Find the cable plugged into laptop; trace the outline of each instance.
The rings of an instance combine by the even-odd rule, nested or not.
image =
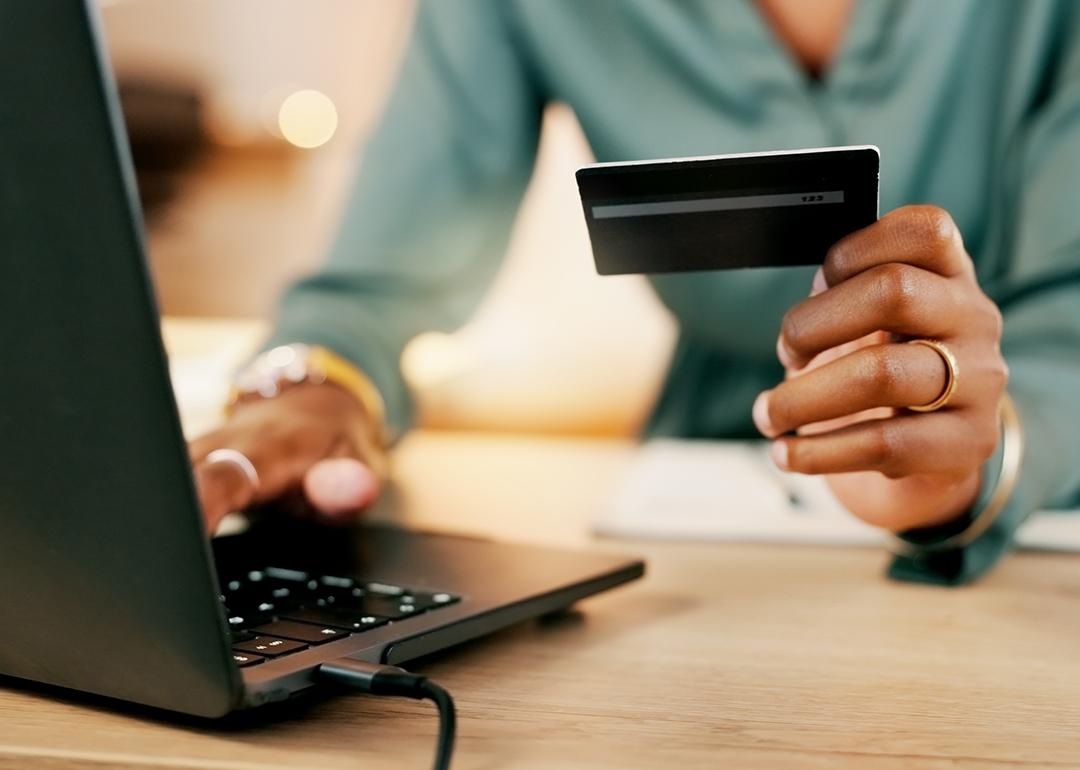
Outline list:
[[[448,770],[454,745],[456,726],[456,712],[453,699],[445,689],[424,677],[392,665],[376,664],[348,658],[342,658],[319,665],[316,674],[318,678],[332,684],[370,694],[404,697],[420,700],[430,700],[437,706],[439,717],[439,731],[434,770]]]

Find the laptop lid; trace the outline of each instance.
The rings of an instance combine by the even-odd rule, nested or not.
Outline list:
[[[220,716],[238,702],[241,684],[226,643],[226,631],[167,371],[152,292],[145,267],[132,170],[113,81],[99,43],[93,7],[83,0],[39,0],[0,3],[0,318],[0,630],[0,673],[198,715]]]

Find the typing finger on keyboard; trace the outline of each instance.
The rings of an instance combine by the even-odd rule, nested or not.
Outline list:
[[[214,532],[226,514],[255,506],[278,505],[311,514],[330,522],[349,520],[377,499],[386,464],[374,422],[360,403],[347,392],[331,384],[304,384],[293,387],[274,398],[238,402],[223,427],[190,443],[189,448],[208,532]]]

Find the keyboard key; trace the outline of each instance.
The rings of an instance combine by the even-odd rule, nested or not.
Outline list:
[[[240,588],[232,591],[227,585],[223,600],[231,613],[237,615],[253,614],[270,616],[278,613],[288,607],[295,606],[307,595],[305,591],[296,594],[296,584],[280,582],[269,578],[265,578],[257,583],[243,583],[239,581],[231,581],[229,585],[240,583]],[[247,625],[254,625],[248,621]]]
[[[243,653],[251,653],[268,657],[277,657],[307,649],[308,645],[291,640],[269,637],[256,636],[254,639],[233,646],[233,650]]]
[[[406,589],[400,586],[379,582],[371,582],[366,585],[366,588],[369,593],[395,597],[400,596],[406,593]]]
[[[315,609],[307,608],[286,613],[286,619],[349,630],[354,632],[366,630],[384,625],[389,622],[388,618],[348,611]]]
[[[393,583],[378,581],[365,582],[343,575],[323,575],[282,567],[269,567],[237,575],[223,583],[223,600],[232,631],[246,631],[284,620],[311,624],[333,629],[357,632],[424,613],[458,602],[461,598],[449,593],[415,590]],[[294,629],[293,636],[280,636],[312,645],[331,640],[334,635],[302,636]],[[274,637],[273,631],[264,632]]]
[[[260,635],[278,637],[304,642],[316,645],[348,637],[349,633],[339,628],[285,620],[258,627],[254,631]]]
[[[392,620],[399,620],[414,615],[418,615],[425,611],[426,607],[416,603],[415,598],[410,595],[398,596],[370,595],[363,598],[359,604],[352,607],[350,609],[372,615],[386,617]]]
[[[245,630],[236,630],[230,632],[231,644],[236,644],[253,639],[255,635]]]
[[[399,598],[399,603],[412,605],[419,610],[426,611],[438,607],[449,605],[458,602],[460,598],[447,593],[432,593],[417,591],[410,591]]]
[[[268,567],[263,571],[268,578],[302,584],[309,580],[309,575],[305,572],[293,569],[274,567]]]
[[[228,624],[231,630],[240,630],[252,627],[266,623],[272,620],[272,615],[266,613],[250,612],[235,612],[230,610],[228,614]]]
[[[354,583],[353,579],[345,577],[341,577],[328,575],[325,575],[320,578],[320,583],[325,586],[350,589],[353,587]]]
[[[246,653],[234,652],[232,656],[238,667],[247,667],[264,663],[266,659],[259,656]]]
[[[411,594],[394,595],[365,593],[358,588],[352,591],[359,591],[359,595],[349,592],[340,590],[332,594],[326,594],[325,590],[314,601],[301,603],[304,607],[346,612],[353,614],[377,616],[396,620],[421,613],[435,605],[430,601],[418,601],[417,597]]]
[[[306,606],[331,607],[355,607],[365,595],[365,591],[357,586],[349,588],[321,585],[310,593],[309,593],[302,603]]]

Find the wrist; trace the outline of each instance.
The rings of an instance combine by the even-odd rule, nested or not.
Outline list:
[[[244,403],[275,398],[298,387],[326,385],[348,395],[364,412],[376,434],[376,442],[381,446],[387,443],[385,425],[385,405],[377,387],[358,367],[328,348],[301,344],[291,344],[276,347],[259,355],[236,375],[226,411],[231,412]]]
[[[967,521],[970,513],[977,505],[986,475],[985,467],[979,467],[969,475],[959,480],[942,482],[934,491],[927,491],[923,497],[925,502],[921,514],[918,518],[919,523],[918,527],[909,527],[906,531],[952,527],[958,522]]]
[[[1017,483],[1023,458],[1024,444],[1023,428],[1014,403],[1007,393],[1002,396],[999,410],[1001,426],[1000,438],[995,452],[982,468],[977,495],[972,505],[958,517],[939,526],[909,530],[892,537],[890,550],[897,555],[919,558],[946,551],[957,551],[972,543],[992,526],[1011,499]]]
[[[315,415],[336,415],[338,419],[361,419],[367,422],[373,422],[373,418],[358,399],[349,392],[330,382],[303,382],[295,384],[271,397],[245,397],[237,398],[228,405],[227,412],[230,417],[240,417],[265,409],[272,409],[280,405],[287,406],[290,411],[308,413]]]

